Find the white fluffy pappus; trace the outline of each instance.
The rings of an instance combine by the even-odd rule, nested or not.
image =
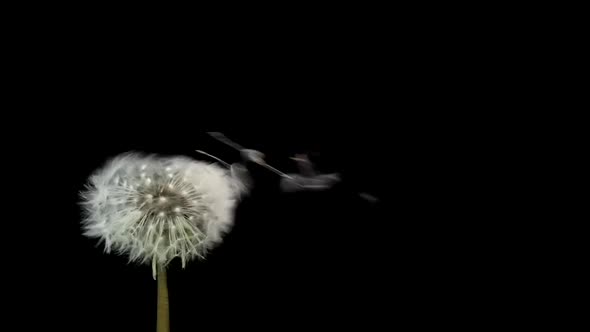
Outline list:
[[[83,223],[84,234],[89,237],[100,239],[105,245],[105,252],[113,250],[129,256],[129,260],[142,263],[151,263],[154,279],[158,268],[163,267],[176,257],[181,258],[183,268],[187,261],[197,258],[203,258],[207,251],[221,241],[223,234],[229,230],[232,224],[237,197],[242,186],[239,180],[227,170],[216,165],[197,161],[184,157],[171,157],[167,158],[137,154],[124,154],[109,161],[106,165],[91,176],[87,188],[82,194],[82,202],[85,212]]]

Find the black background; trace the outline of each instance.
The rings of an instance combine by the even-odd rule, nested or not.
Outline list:
[[[172,332],[233,328],[281,330],[288,328],[422,329],[467,327],[471,331],[523,313],[517,292],[503,286],[518,280],[518,270],[536,254],[534,245],[517,254],[513,244],[530,238],[534,222],[525,203],[529,183],[523,180],[539,165],[519,166],[541,135],[529,135],[522,130],[549,127],[533,123],[539,114],[518,115],[533,100],[546,100],[547,96],[527,95],[528,77],[539,78],[538,56],[521,51],[531,38],[530,23],[524,32],[505,27],[504,14],[527,17],[509,9],[497,16],[491,7],[479,11],[451,8],[453,16],[432,5],[410,10],[401,7],[342,14],[332,7],[310,19],[283,20],[281,14],[261,15],[276,21],[271,23],[239,14],[251,22],[235,27],[220,20],[212,25],[197,18],[179,19],[166,29],[158,17],[138,15],[150,22],[135,24],[124,13],[119,21],[63,11],[65,19],[42,12],[34,18],[31,9],[8,30],[4,95],[7,99],[2,124],[5,201],[2,234],[5,316],[16,323],[14,330],[155,331],[156,285],[147,266],[128,265],[125,258],[101,253],[103,249],[81,235],[79,195],[88,176],[108,158],[129,150],[203,158],[192,151],[199,148],[229,161],[237,160],[236,153],[209,139],[205,131],[222,131],[245,146],[265,151],[270,163],[286,171],[294,171],[294,164],[287,159],[292,153],[313,151],[322,172],[340,171],[345,182],[328,193],[279,194],[275,175],[255,169],[257,188],[239,204],[234,229],[205,262],[193,262],[183,271],[174,263],[169,273]],[[374,206],[357,197],[365,190],[381,200]],[[533,190],[543,185],[543,175],[534,178]],[[523,278],[517,288],[533,280]]]
[[[493,227],[489,210],[479,208],[480,201],[473,189],[491,176],[475,172],[480,166],[494,164],[494,160],[476,157],[484,147],[474,140],[488,121],[460,111],[489,108],[493,100],[479,97],[480,87],[470,84],[473,70],[462,76],[453,71],[435,43],[425,48],[403,47],[394,55],[386,52],[387,43],[361,38],[368,45],[351,53],[346,38],[338,51],[326,53],[295,53],[286,44],[254,63],[230,53],[206,54],[218,62],[214,66],[179,49],[169,51],[182,57],[152,70],[150,63],[163,61],[98,47],[90,42],[56,62],[48,56],[41,63],[30,53],[31,76],[21,75],[12,85],[29,87],[14,112],[24,117],[25,131],[16,147],[20,170],[30,182],[14,176],[19,193],[16,229],[6,243],[11,253],[7,258],[17,294],[12,304],[29,318],[18,318],[20,325],[38,324],[57,329],[81,331],[151,331],[155,330],[156,286],[148,266],[128,265],[125,257],[103,254],[101,246],[81,235],[79,195],[89,175],[110,157],[129,150],[206,159],[192,151],[202,149],[230,162],[239,160],[237,153],[206,136],[205,131],[222,131],[242,145],[265,152],[270,164],[288,172],[296,171],[294,163],[287,158],[295,153],[310,152],[322,172],[341,172],[343,183],[327,193],[279,193],[277,177],[261,169],[251,169],[256,178],[256,189],[238,207],[234,228],[204,262],[193,262],[184,270],[172,263],[169,274],[171,331],[236,328],[283,330],[289,327],[351,328],[367,330],[382,326],[417,326],[462,321],[475,298],[491,286],[474,285],[474,281],[493,272],[480,267],[486,257],[479,249]],[[378,204],[370,204],[357,196],[365,191],[379,198]],[[6,121],[6,132],[14,121]]]

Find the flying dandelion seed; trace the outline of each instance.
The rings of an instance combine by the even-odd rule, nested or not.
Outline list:
[[[106,166],[92,175],[86,191],[82,193],[83,203],[86,214],[83,222],[84,234],[89,237],[99,239],[104,243],[106,252],[114,251],[128,255],[130,261],[151,264],[155,280],[157,268],[165,267],[174,257],[180,257],[183,268],[187,262],[196,258],[203,258],[209,249],[221,241],[223,234],[228,231],[233,222],[233,215],[239,188],[244,186],[237,183],[238,179],[229,171],[214,164],[209,164],[182,157],[163,158],[136,154],[126,154],[109,161]],[[137,183],[129,187],[127,183]]]

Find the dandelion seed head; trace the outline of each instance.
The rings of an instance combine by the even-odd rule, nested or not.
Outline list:
[[[214,164],[209,164],[182,157],[163,158],[136,154],[124,154],[113,159],[91,176],[87,190],[82,193],[82,202],[85,212],[85,217],[83,221],[84,234],[89,237],[104,240],[106,251],[114,250],[129,255],[130,260],[164,267],[177,255],[183,262],[204,257],[208,250],[221,241],[223,234],[229,230],[232,224],[236,199],[235,182],[229,171]],[[141,180],[137,186],[131,187],[125,184]]]

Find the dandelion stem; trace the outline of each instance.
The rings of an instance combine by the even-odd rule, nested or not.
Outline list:
[[[169,315],[169,302],[167,282],[167,276],[165,267],[159,267],[157,274],[158,291],[157,312],[157,332],[170,332]]]

